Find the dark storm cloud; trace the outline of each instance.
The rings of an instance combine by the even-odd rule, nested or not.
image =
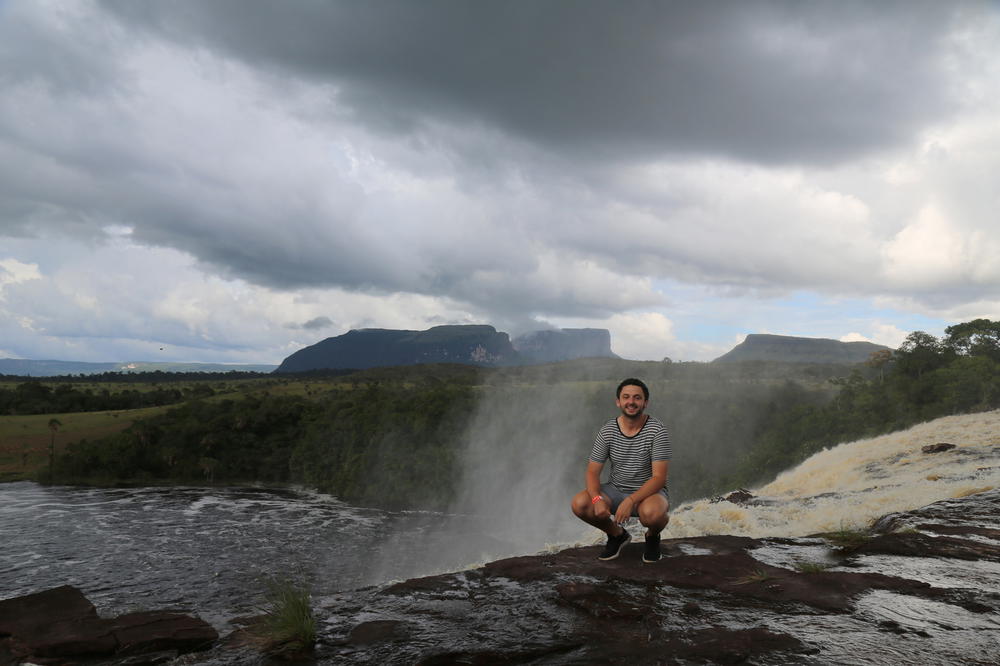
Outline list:
[[[41,82],[60,89],[64,94],[91,94],[107,93],[110,85],[122,76],[119,65],[102,46],[108,37],[108,27],[99,15],[92,15],[71,6],[47,7],[38,4],[26,6],[0,2],[0,72],[0,85],[4,86],[27,81]]]
[[[281,332],[317,330],[327,313],[341,326],[380,325],[398,309],[403,320],[491,321],[508,330],[537,328],[539,319],[562,317],[601,319],[635,310],[669,307],[666,281],[763,292],[805,288],[867,292],[884,288],[885,249],[923,199],[904,189],[881,197],[888,161],[922,174],[921,144],[948,124],[959,87],[970,95],[990,80],[968,72],[994,39],[974,38],[975,12],[953,3],[688,2],[349,2],[232,0],[151,2],[82,0],[50,6],[15,0],[0,9],[0,234],[36,248],[51,240],[134,246],[153,259],[134,274],[163,285],[190,271],[283,290],[340,289],[325,305],[283,304],[273,315]],[[913,251],[936,252],[931,230],[901,236],[896,273],[904,288],[926,272]],[[52,248],[34,257],[11,254],[49,279],[61,263]],[[201,323],[214,308],[188,308],[180,295],[169,310],[178,321]],[[968,173],[993,173],[973,160]]]
[[[335,326],[335,324],[329,317],[323,316],[319,316],[302,323],[286,324],[286,328],[297,330],[309,330],[307,331],[319,330]]]
[[[109,0],[105,4],[132,23],[183,41],[223,50],[249,62],[266,63],[290,73],[329,81],[340,87],[339,100],[351,106],[360,121],[387,131],[406,132],[427,118],[484,122],[559,151],[617,160],[668,153],[714,154],[761,162],[829,163],[907,140],[915,130],[952,107],[937,56],[956,4],[933,2],[579,2],[468,2],[464,0],[282,3],[243,0],[154,3]]]

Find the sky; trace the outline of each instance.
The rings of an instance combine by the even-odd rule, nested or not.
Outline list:
[[[868,341],[896,347],[915,329],[939,336],[951,324],[1000,314],[1000,6],[993,2],[885,1],[877,2],[680,2],[561,0],[542,2],[243,0],[0,0],[0,357],[89,361],[170,361],[275,364],[297,349],[360,327],[423,329],[442,324],[490,324],[513,335],[556,326],[609,328],[614,352],[628,359],[712,360],[753,332]]]

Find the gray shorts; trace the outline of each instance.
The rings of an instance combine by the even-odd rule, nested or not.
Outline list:
[[[610,499],[610,513],[614,514],[620,504],[630,493],[624,493],[611,483],[603,483],[600,488],[601,494]],[[669,506],[669,495],[667,489],[663,488],[658,492],[667,500]],[[638,503],[633,508],[631,516],[638,517]]]

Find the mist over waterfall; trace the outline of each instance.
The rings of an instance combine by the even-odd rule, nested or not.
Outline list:
[[[505,389],[498,400],[481,405],[468,435],[462,462],[463,475],[453,511],[480,516],[495,534],[515,552],[536,552],[544,546],[579,537],[581,530],[589,530],[572,516],[569,509],[571,495],[583,488],[585,468],[595,432],[606,419],[613,416],[613,388],[602,391],[593,387],[565,383],[542,387]]]
[[[910,510],[944,499],[958,497],[1000,486],[1000,411],[945,417],[891,434],[844,443],[818,453],[763,486],[751,489],[756,498],[746,506],[704,498],[682,503],[671,511],[671,522],[664,534],[666,538],[721,534],[752,536],[798,536],[847,528],[859,528],[888,513]],[[612,415],[605,393],[595,391],[583,402],[579,390],[557,385],[543,392],[543,401],[535,391],[511,391],[501,403],[482,407],[465,454],[463,486],[453,511],[473,515],[489,538],[470,548],[470,566],[501,557],[603,542],[601,533],[575,519],[568,510],[569,497],[582,487],[587,454],[597,426]],[[955,448],[937,453],[922,453],[922,447],[941,443],[955,444]],[[643,530],[635,518],[627,526],[636,536]],[[684,475],[684,467],[673,464],[671,475]]]
[[[844,528],[863,527],[873,519],[889,513],[910,510],[944,499],[961,497],[1000,486],[1000,410],[982,413],[945,417],[890,434],[843,444],[820,452],[763,486],[751,490],[759,498],[749,505],[739,506],[727,501],[715,502],[705,499],[684,504],[674,511],[665,536],[678,537],[712,534],[732,534],[756,537],[771,536],[798,536]],[[935,453],[922,453],[922,447],[940,443],[954,444],[955,448]]]
[[[794,404],[803,391],[778,378],[753,378],[716,372],[683,373],[686,369],[647,364],[634,369],[637,376],[647,377],[651,392],[649,413],[665,421],[675,448],[669,482],[673,507],[665,538],[718,534],[757,536],[796,536],[848,527],[858,527],[885,513],[910,509],[1000,484],[1000,412],[948,417],[888,435],[842,444],[821,452],[752,492],[758,497],[747,505],[710,501],[705,494],[725,491],[719,481],[737,466],[773,404]],[[620,379],[611,379],[607,370],[598,365],[594,376],[567,377],[565,368],[553,367],[550,376],[534,369],[521,380],[513,372],[490,385],[476,402],[464,432],[456,432],[456,498],[443,514],[426,522],[418,538],[389,536],[386,547],[374,551],[371,584],[477,566],[492,560],[602,542],[603,534],[572,516],[569,499],[583,487],[587,459],[597,428],[615,414],[614,389]],[[941,442],[956,444],[954,450],[924,455],[920,447]],[[637,536],[642,529],[634,519],[627,527]],[[812,395],[823,396],[825,382]]]

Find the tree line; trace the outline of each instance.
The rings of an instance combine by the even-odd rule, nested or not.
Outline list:
[[[416,388],[375,382],[355,388],[334,388],[318,396],[251,394],[237,399],[191,400],[163,414],[140,420],[123,432],[99,440],[74,443],[53,464],[56,482],[110,485],[121,483],[300,483],[361,503],[385,506],[444,506],[450,498],[448,481],[434,485],[436,480],[454,472],[454,448],[450,433],[466,428],[474,396],[466,388],[447,385]]]
[[[858,369],[848,377],[831,380],[840,389],[830,402],[797,405],[777,416],[761,433],[728,482],[732,486],[752,485],[798,463],[820,450],[840,443],[897,431],[942,416],[1000,408],[1000,322],[987,319],[978,319],[947,327],[941,339],[922,331],[912,332],[894,353],[875,352],[867,363],[866,373]]]
[[[112,392],[107,389],[98,390],[82,389],[71,384],[58,384],[53,387],[36,380],[21,383],[11,388],[0,388],[0,414],[15,415],[27,415],[136,409],[140,408],[175,404],[188,399],[213,395],[215,390],[204,384],[181,389],[158,387],[144,391],[129,389]]]
[[[557,458],[554,481],[574,489],[580,482],[596,428],[614,413],[613,394],[618,375],[636,368],[609,367],[599,379],[584,380],[574,376],[585,364],[568,365],[570,380],[527,373],[434,371],[418,366],[390,371],[380,369],[303,396],[263,392],[184,402],[166,412],[137,421],[124,432],[97,440],[74,443],[53,464],[55,482],[100,484],[299,483],[359,504],[396,508],[446,508],[457,498],[471,447],[485,448],[484,466],[510,469],[537,464],[540,454]],[[831,392],[806,389],[794,381],[747,382],[742,367],[721,369],[703,364],[704,374],[686,367],[673,374],[652,363],[647,371],[657,414],[670,424],[675,442],[675,468],[681,470],[670,483],[674,500],[723,490],[717,486],[772,416],[797,404],[827,401]],[[795,370],[812,377],[812,367]]]
[[[595,431],[613,412],[613,389],[621,375],[651,376],[652,412],[668,422],[675,442],[670,495],[675,503],[766,480],[825,447],[902,428],[946,414],[1000,408],[1000,323],[982,319],[949,327],[941,340],[920,331],[912,333],[895,353],[873,355],[868,364],[856,368],[765,364],[667,364],[601,360],[514,371],[415,366],[359,373],[304,396],[261,391],[211,400],[188,400],[162,414],[140,420],[123,432],[100,440],[73,444],[54,462],[54,479],[63,483],[292,483],[306,485],[355,503],[393,508],[446,508],[456,497],[472,438],[489,438],[484,465],[531,465],[544,450],[565,461],[555,481],[576,490]]]

